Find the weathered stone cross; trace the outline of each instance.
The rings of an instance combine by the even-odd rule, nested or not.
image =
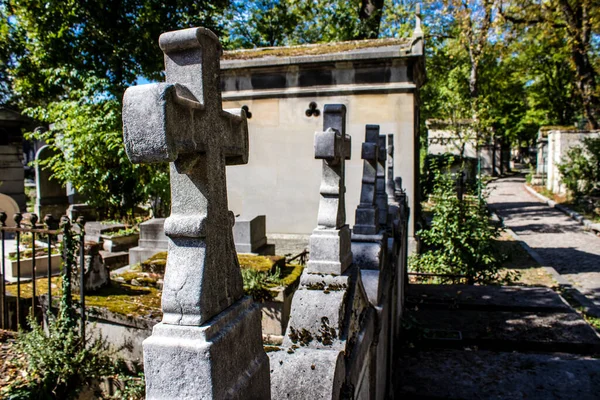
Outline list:
[[[314,230],[310,240],[311,256],[307,268],[307,273],[316,273],[341,275],[352,261],[350,230],[346,223],[345,206],[345,160],[350,159],[351,153],[351,138],[346,133],[346,108],[343,104],[324,105],[323,132],[315,132],[315,158],[323,160],[322,180],[320,190],[320,201],[318,215],[318,227]]]
[[[380,229],[386,229],[388,216],[388,203],[386,189],[386,157],[387,153],[386,148],[386,135],[379,135],[378,141],[379,149],[377,168],[376,198],[376,200],[379,216]]]
[[[363,166],[362,184],[361,188],[360,203],[356,211],[355,220],[355,224],[353,228],[353,233],[361,235],[373,235],[379,233],[379,218],[375,200],[376,195],[377,170],[379,151],[379,125],[367,125],[366,130],[365,141],[362,145],[361,157],[364,161]]]
[[[394,179],[394,134],[387,134],[387,170],[386,191],[388,199],[388,204],[397,203],[394,195],[395,186]]]
[[[136,86],[128,89],[125,94],[123,110],[124,136],[127,153],[132,162],[170,162],[171,196],[171,216],[165,220],[165,234],[170,238],[169,251],[162,298],[163,323],[198,326],[228,307],[243,296],[242,281],[232,236],[233,216],[228,211],[226,185],[226,165],[246,164],[248,155],[248,141],[246,117],[240,110],[237,115],[222,109],[219,73],[219,57],[222,51],[217,36],[202,27],[161,34],[159,44],[165,55],[166,83]]]
[[[165,233],[169,238],[169,249],[162,297],[163,321],[154,326],[152,335],[143,342],[147,399],[213,399],[270,398],[269,364],[261,342],[260,311],[250,298],[243,296],[242,280],[232,236],[234,217],[228,210],[226,186],[226,165],[246,164],[248,155],[248,134],[245,114],[238,110],[236,114],[222,110],[219,78],[221,49],[217,36],[202,27],[161,34],[159,44],[165,55],[166,83],[150,84],[129,88],[124,95],[123,119],[126,150],[131,162],[170,162],[171,196],[171,216],[165,220]]]

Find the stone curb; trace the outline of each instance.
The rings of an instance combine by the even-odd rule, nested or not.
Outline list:
[[[554,280],[558,283],[559,289],[569,295],[582,309],[583,313],[596,318],[600,318],[600,307],[597,306],[576,288],[563,276],[556,271],[556,269],[551,266],[545,265],[544,261],[538,253],[534,250],[513,231],[510,228],[504,227],[505,231],[509,233],[526,251],[543,269],[551,275]]]
[[[558,210],[564,213],[580,224],[584,226],[585,230],[591,231],[597,235],[600,234],[600,223],[594,223],[590,220],[585,218],[580,214],[564,206],[553,201],[539,193],[529,186],[530,185],[525,184],[524,186],[527,191],[545,203],[549,206]]]

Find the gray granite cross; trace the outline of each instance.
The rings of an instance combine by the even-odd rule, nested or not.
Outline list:
[[[379,222],[381,229],[386,229],[388,214],[388,200],[386,190],[386,157],[387,153],[386,148],[386,135],[379,135],[378,141],[379,149],[377,168],[376,198],[376,200],[379,216]]]
[[[307,265],[307,272],[312,273],[340,275],[348,268],[352,261],[350,229],[346,223],[345,206],[345,160],[350,159],[351,153],[351,138],[346,133],[346,108],[343,104],[324,105],[323,131],[315,133],[314,147],[315,153],[315,159],[323,159],[322,179],[320,189],[320,201],[319,205],[317,227],[313,232],[310,239],[310,260]]]
[[[379,233],[379,221],[378,210],[376,206],[376,193],[377,171],[379,152],[379,125],[366,125],[365,141],[362,145],[361,157],[364,161],[363,166],[362,184],[361,188],[360,203],[357,208],[355,216],[355,224],[353,228],[353,233],[361,235],[373,235]]]
[[[218,314],[243,296],[242,281],[232,236],[233,216],[228,210],[226,180],[226,165],[246,164],[248,155],[248,137],[245,113],[222,110],[219,57],[222,52],[218,38],[209,30],[202,28],[192,28],[163,34],[158,41],[165,58],[166,82],[132,87],[126,90],[123,102],[124,139],[127,153],[132,162],[170,162],[171,198],[171,216],[165,220],[165,233],[169,238],[169,251],[162,298],[163,323],[198,326]]]
[[[395,187],[394,178],[394,134],[387,134],[387,170],[386,191],[388,199],[388,203],[395,203],[396,201],[394,194]]]
[[[328,228],[339,228],[346,224],[345,205],[345,160],[350,159],[351,137],[345,133],[346,109],[343,104],[326,104],[324,108],[323,132],[316,132],[315,137],[315,158],[323,160],[322,180],[320,190],[320,199],[318,217],[318,226]]]

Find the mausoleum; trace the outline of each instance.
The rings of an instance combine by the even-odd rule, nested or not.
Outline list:
[[[250,152],[247,165],[243,168],[228,168],[228,192],[230,209],[236,214],[249,215],[267,215],[267,234],[309,235],[314,228],[319,203],[320,165],[314,162],[313,133],[322,129],[324,104],[343,104],[348,112],[347,133],[355,137],[363,137],[366,124],[379,124],[382,134],[394,134],[394,171],[403,178],[412,210],[416,210],[418,205],[419,137],[419,90],[425,79],[423,34],[418,23],[413,36],[407,39],[384,39],[273,48],[263,48],[225,52],[221,60],[221,84],[223,108],[243,108],[247,109]],[[354,210],[359,203],[362,170],[361,149],[357,141],[351,148],[352,158],[346,162],[347,187],[346,210],[350,224],[354,224]]]

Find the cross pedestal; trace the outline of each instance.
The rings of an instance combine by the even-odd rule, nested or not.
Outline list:
[[[217,37],[210,31],[203,28],[192,28],[162,34],[158,42],[165,56],[166,82],[132,87],[125,92],[123,103],[124,138],[127,154],[132,162],[170,162],[171,196],[171,214],[165,221],[164,230],[170,244],[162,297],[163,321],[153,329],[153,335],[143,343],[147,399],[178,399],[270,398],[269,367],[267,358],[262,348],[260,312],[251,299],[243,296],[242,280],[232,236],[234,216],[227,208],[226,165],[246,164],[248,155],[248,138],[246,116],[241,110],[223,111],[220,89],[219,60],[222,51]]]

